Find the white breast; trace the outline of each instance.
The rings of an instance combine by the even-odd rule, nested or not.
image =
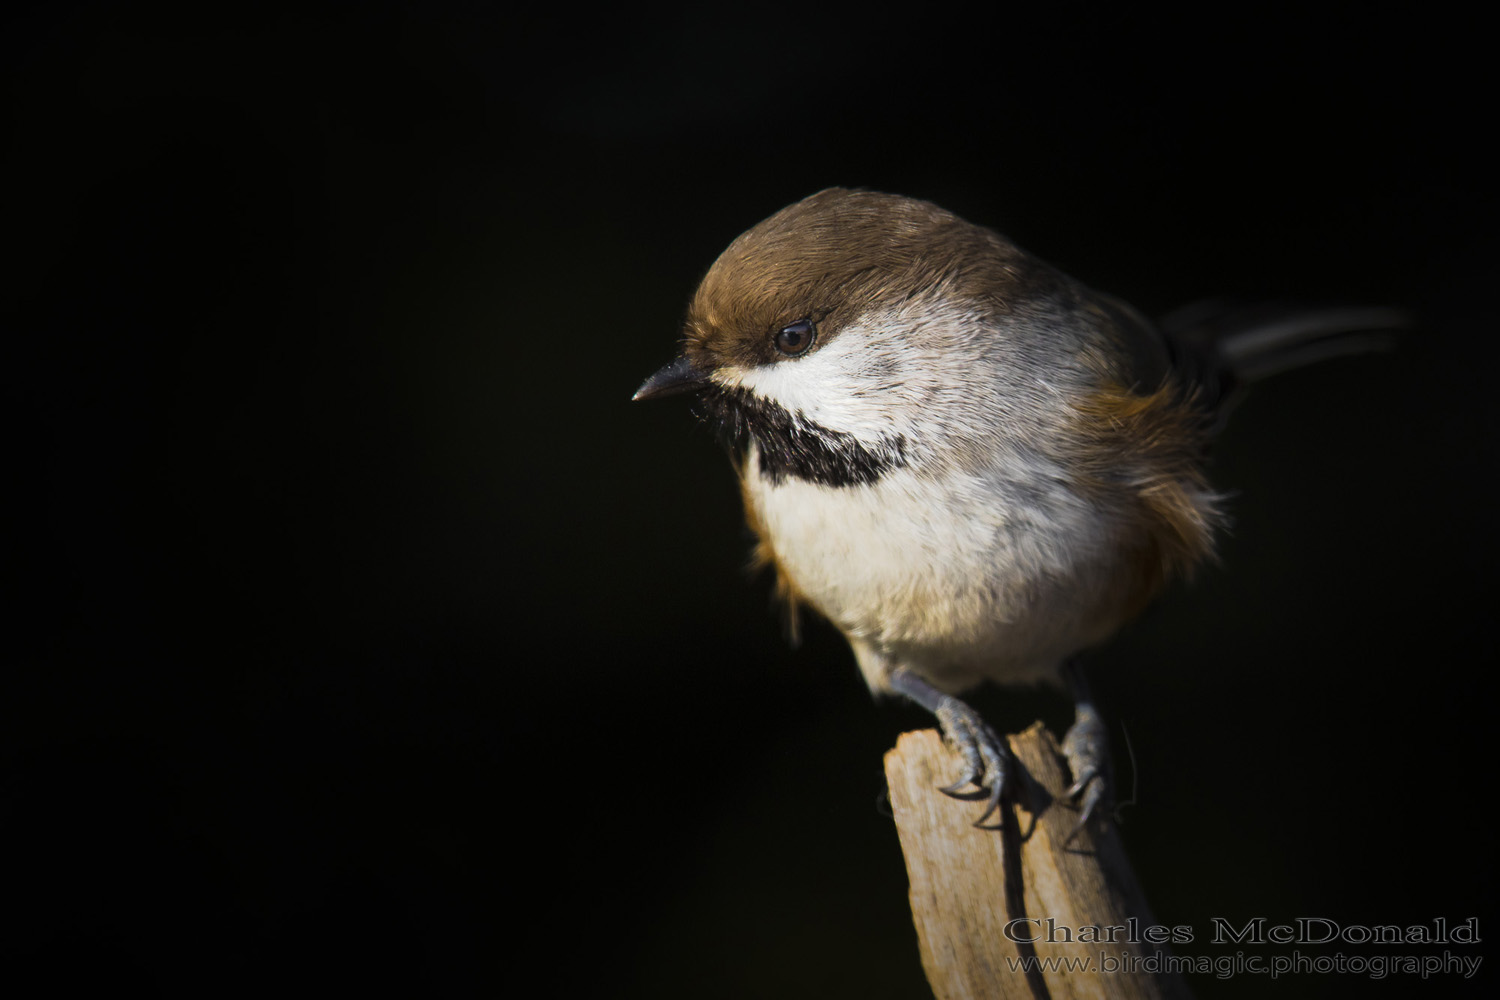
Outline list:
[[[873,485],[832,488],[791,478],[774,485],[757,474],[753,458],[747,465],[747,495],[784,571],[803,595],[849,636],[872,688],[884,689],[886,671],[906,665],[948,690],[961,690],[987,678],[1008,684],[1052,679],[1064,658],[1098,639],[1096,610],[1106,596],[1095,582],[1108,578],[1098,564],[1113,558],[1106,521],[1075,498],[1060,494],[1016,504],[997,483],[955,472],[936,480],[909,469],[893,471]]]

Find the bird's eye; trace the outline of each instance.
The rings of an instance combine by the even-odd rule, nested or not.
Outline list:
[[[779,352],[787,356],[797,356],[805,353],[815,340],[816,329],[812,319],[803,319],[783,327],[775,336],[775,346]]]

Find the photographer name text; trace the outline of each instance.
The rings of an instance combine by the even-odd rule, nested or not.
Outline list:
[[[1273,923],[1263,916],[1238,921],[1217,917],[1211,918],[1211,943],[1240,945],[1387,944],[1471,945],[1480,943],[1476,916],[1457,922],[1438,916],[1427,922],[1407,925],[1342,923],[1326,917],[1298,917],[1289,923]],[[1087,925],[1072,928],[1049,918],[1014,918],[1004,925],[1003,932],[1010,941],[1018,943],[1141,944],[1186,944],[1196,941],[1195,929],[1188,925],[1142,924],[1133,917],[1122,925]]]

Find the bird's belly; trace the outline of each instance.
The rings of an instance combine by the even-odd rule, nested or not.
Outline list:
[[[986,679],[1015,684],[1051,680],[1065,657],[1104,638],[1118,623],[1100,612],[1110,601],[1100,564],[1113,558],[1106,517],[1072,497],[1032,497],[1029,502],[1010,502],[987,481],[957,475],[938,480],[906,469],[895,470],[869,486],[829,487],[791,478],[773,484],[747,468],[746,495],[769,551],[798,594],[836,624],[854,644],[871,687],[885,688],[884,673],[896,665],[914,669],[945,690],[962,690]]]

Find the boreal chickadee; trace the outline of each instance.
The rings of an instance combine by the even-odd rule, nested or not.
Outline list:
[[[708,270],[689,307],[680,356],[643,383],[635,399],[696,392],[703,413],[735,450],[758,560],[775,568],[780,593],[823,614],[843,632],[872,691],[905,696],[933,713],[965,764],[950,793],[972,785],[988,793],[982,823],[1000,803],[1011,770],[1005,743],[958,694],[981,683],[1069,683],[1077,702],[1076,719],[1064,742],[1084,825],[1108,796],[1106,735],[1072,658],[1116,632],[1165,586],[1211,555],[1224,509],[1204,473],[1205,452],[1228,400],[1242,380],[1319,356],[1356,333],[1400,326],[1401,315],[1377,308],[1231,315],[1211,309],[1182,317],[1174,335],[1022,251],[999,235],[924,201],[875,192],[828,189],[784,209],[738,237]]]

